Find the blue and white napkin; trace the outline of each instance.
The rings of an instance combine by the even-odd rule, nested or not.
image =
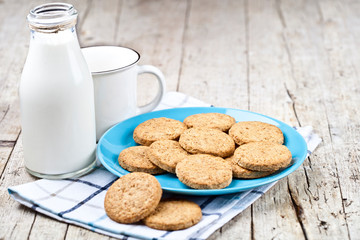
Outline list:
[[[265,185],[254,189],[239,193],[227,195],[206,197],[173,195],[164,192],[165,196],[172,196],[191,200],[199,204],[202,210],[203,218],[198,224],[188,229],[177,231],[164,231],[152,229],[140,224],[119,224],[109,219],[105,213],[103,206],[104,199],[106,191],[109,187],[117,178],[100,165],[96,170],[89,174],[80,178],[60,180],[49,180],[43,179],[13,187],[8,189],[10,195],[18,202],[34,210],[61,221],[80,226],[102,234],[121,239],[130,239],[134,238],[149,239],[205,239],[222,226],[249,206],[273,186],[276,182]],[[168,92],[157,110],[169,108],[182,107],[209,106],[210,105],[189,96],[176,92]],[[303,136],[307,143],[309,155],[317,147],[321,140],[313,131],[311,127],[297,127],[296,130]]]

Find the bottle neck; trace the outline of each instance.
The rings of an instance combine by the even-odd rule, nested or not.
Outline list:
[[[33,30],[31,30],[31,38],[30,42],[32,43],[35,42],[40,44],[53,45],[66,44],[72,42],[78,42],[75,26],[72,27],[64,30],[63,30],[52,33],[48,33],[40,32]]]
[[[71,4],[61,3],[48,3],[36,7],[32,9],[27,17],[30,29],[38,32],[51,34],[56,33],[67,30],[72,28],[76,25],[77,17],[77,12]]]

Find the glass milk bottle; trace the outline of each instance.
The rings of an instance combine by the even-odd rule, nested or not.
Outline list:
[[[72,5],[63,3],[43,4],[31,10],[27,18],[31,32],[29,51],[23,71],[19,90],[20,102],[22,131],[25,165],[27,170],[33,175],[44,178],[57,179],[79,176],[91,170],[95,163],[96,134],[95,125],[94,97],[92,77],[80,49],[75,29],[77,18],[77,12]]]

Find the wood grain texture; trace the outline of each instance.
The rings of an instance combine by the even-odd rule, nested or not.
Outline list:
[[[80,22],[78,27],[79,33],[79,40],[82,47],[92,46],[97,45],[114,45],[117,30],[120,18],[122,2],[122,0],[113,0],[109,1],[91,1],[87,2],[86,11],[82,14],[84,15]]]
[[[0,215],[0,239],[26,239],[30,233],[32,226],[36,216],[34,212],[23,206],[14,201],[7,192],[7,188],[10,186],[17,185],[35,180],[26,171],[24,165],[23,154],[21,140],[16,142],[16,144],[3,174],[0,179],[0,204],[1,208]]]
[[[114,239],[107,236],[103,235],[93,232],[89,231],[89,230],[78,227],[77,226],[69,225],[69,227],[66,233],[66,238],[64,238],[70,240],[74,239],[78,239],[97,240],[99,239],[104,240],[109,240]]]
[[[281,4],[282,10],[288,29],[283,36],[288,45],[289,51],[292,61],[292,65],[297,88],[294,89],[295,84],[289,84],[289,91],[296,94],[295,106],[298,118],[303,125],[310,124],[320,133],[323,138],[323,145],[303,166],[305,177],[300,173],[293,175],[290,179],[290,190],[299,210],[301,220],[308,238],[316,238],[318,231],[322,233],[324,239],[327,238],[331,239],[336,238],[346,239],[350,236],[347,227],[347,219],[344,213],[343,198],[338,173],[344,171],[339,169],[336,154],[341,152],[339,151],[334,152],[332,141],[331,133],[329,133],[329,125],[333,124],[329,117],[329,111],[332,111],[324,103],[330,99],[327,95],[333,87],[332,70],[328,63],[328,57],[326,51],[325,42],[332,38],[324,36],[324,31],[327,27],[328,23],[324,21],[323,16],[316,2],[313,2],[301,7],[308,17],[296,16],[292,15],[294,7],[287,3]],[[312,211],[313,208],[320,209],[322,211]],[[299,180],[306,179],[306,182]],[[340,166],[344,164],[339,162]]]
[[[121,45],[136,49],[141,55],[140,64],[152,64],[164,72],[169,91],[177,90],[218,106],[245,109],[269,115],[295,126],[311,125],[324,141],[298,170],[281,181],[251,206],[213,234],[209,239],[358,239],[360,235],[360,194],[359,189],[360,169],[360,113],[358,109],[360,102],[360,2],[351,0],[327,1],[254,0],[227,0],[223,1],[207,0],[168,1],[124,0],[98,1],[94,0],[78,0],[73,3],[79,12],[77,29],[81,46],[102,45]],[[7,187],[36,180],[25,171],[22,152],[18,92],[18,86],[29,43],[29,31],[25,18],[31,8],[44,2],[38,1],[20,1],[0,0],[0,221],[0,239],[109,239],[109,237],[89,231],[79,227],[56,221],[24,207],[11,199],[7,192]],[[147,102],[155,95],[156,87],[152,76],[140,76],[138,82],[138,100],[141,105]]]
[[[244,109],[248,109],[247,90],[246,67],[246,51],[244,1],[190,1],[189,14],[184,38],[183,55],[180,76],[180,80],[178,90],[185,93],[199,98],[218,107],[234,107]]]
[[[49,239],[60,240],[64,239],[67,232],[66,231],[68,227],[68,224],[57,221],[52,221],[54,220],[50,218],[41,214],[36,214],[30,230],[29,237],[29,239],[35,240],[42,239],[44,240]]]
[[[334,154],[333,159],[336,165],[336,175],[342,202],[342,206],[349,238],[352,239],[359,237],[360,226],[357,224],[360,220],[360,202],[358,201],[360,194],[358,190],[359,182],[360,150],[359,152],[360,127],[358,105],[353,103],[360,103],[360,85],[359,74],[360,62],[357,41],[353,34],[358,29],[349,29],[347,23],[349,14],[354,2],[350,5],[340,2],[336,4],[331,4],[331,2],[319,2],[319,8],[325,23],[323,32],[324,40],[324,45],[329,66],[329,71],[331,75],[331,83],[337,87],[331,87],[328,83],[323,81],[323,85],[326,90],[324,93],[329,129],[332,150]],[[350,19],[359,20],[359,16],[350,15]]]
[[[0,141],[0,176],[1,176],[9,159],[11,153],[12,153],[14,146],[16,142],[17,141]]]
[[[166,77],[167,91],[176,91],[178,82],[182,52],[182,43],[185,25],[185,21],[187,12],[187,1],[170,1],[164,0],[156,1],[136,0],[134,1],[124,1],[121,7],[121,12],[118,27],[116,30],[116,45],[126,46],[134,49],[139,52],[141,56],[139,65],[150,64],[160,69]],[[147,74],[139,75],[138,86],[138,101],[139,105],[143,105],[149,102],[155,95],[157,91],[157,87],[154,83],[154,77]]]
[[[20,2],[15,3],[9,1],[3,2],[1,8],[8,11],[1,11],[0,38],[0,93],[0,140],[7,141],[15,141],[18,137],[20,130],[19,107],[17,102],[18,94],[18,85],[23,64],[24,64],[27,52],[29,35],[29,31],[26,25],[25,18],[31,5],[30,3],[24,4]],[[19,21],[19,19],[23,19],[23,21]]]

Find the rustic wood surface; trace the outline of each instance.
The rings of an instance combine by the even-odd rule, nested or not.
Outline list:
[[[182,92],[218,106],[246,109],[274,117],[295,126],[311,125],[324,141],[297,171],[281,181],[251,206],[213,234],[209,239],[360,239],[360,179],[359,175],[360,157],[360,2],[349,0],[339,1],[241,0],[189,0],[185,1],[171,0],[114,0],[108,1],[82,0],[72,2],[79,11],[78,34],[81,46],[101,45],[124,45],[138,50],[142,56],[140,64],[151,64],[160,68],[166,77],[168,91]],[[25,18],[29,10],[44,1],[22,1],[0,0],[0,233],[0,239],[110,239],[105,236],[71,225],[56,221],[24,207],[12,200],[7,192],[7,187],[36,180],[25,171],[23,161],[18,96],[18,86],[29,43],[29,31]],[[156,89],[152,77],[144,76],[139,79],[139,102],[144,103],[153,97],[147,89]]]

